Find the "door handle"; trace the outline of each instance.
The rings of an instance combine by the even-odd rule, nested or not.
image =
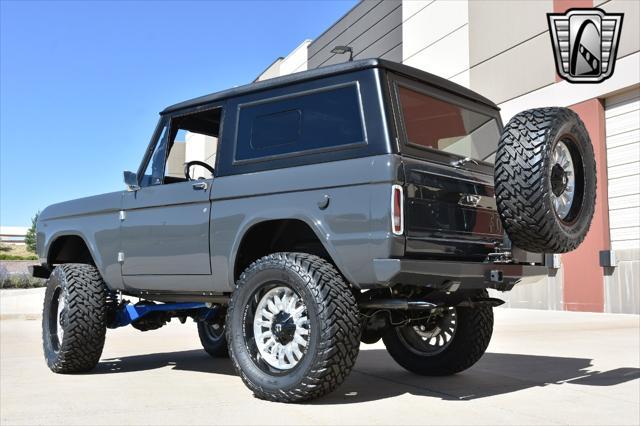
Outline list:
[[[472,163],[476,165],[479,165],[478,161],[475,160],[469,157],[465,157],[465,158],[455,161],[451,162],[450,164],[455,167],[460,167],[466,164],[467,163]]]
[[[197,182],[192,184],[192,188],[195,190],[205,190],[209,187],[208,186],[206,182]]]

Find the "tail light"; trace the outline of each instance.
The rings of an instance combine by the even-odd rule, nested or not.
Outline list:
[[[392,230],[393,234],[398,235],[402,235],[404,231],[403,196],[403,190],[402,186],[398,185],[392,185],[391,211],[392,225]]]

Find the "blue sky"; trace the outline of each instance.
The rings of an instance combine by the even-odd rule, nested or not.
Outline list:
[[[139,2],[107,1],[35,2],[2,0],[0,4],[0,225],[29,225],[32,214],[50,204],[79,197],[123,189],[122,170],[136,170],[160,112],[165,106],[190,98],[250,82],[277,57],[286,55],[306,38],[314,39],[353,6],[356,0],[332,1],[179,1]]]

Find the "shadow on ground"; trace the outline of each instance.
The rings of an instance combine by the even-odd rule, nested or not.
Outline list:
[[[640,368],[621,368],[602,372],[590,370],[592,359],[497,353],[486,353],[474,367],[457,375],[445,377],[423,377],[407,372],[397,365],[383,348],[361,351],[355,368],[347,380],[336,392],[313,402],[313,404],[339,404],[370,401],[389,398],[408,393],[415,395],[452,400],[470,400],[521,391],[529,388],[567,383],[590,386],[611,386],[640,378]],[[157,369],[169,366],[174,369],[228,375],[236,375],[229,359],[212,359],[202,349],[178,352],[140,355],[103,360],[91,374],[114,374]]]
[[[449,400],[469,400],[516,392],[530,388],[568,383],[592,386],[610,386],[640,378],[640,368],[620,368],[603,372],[591,371],[592,360],[585,358],[575,358],[497,353],[486,353],[475,366],[464,372],[453,376],[441,377],[423,377],[409,373],[397,366],[385,350],[367,350],[361,352],[355,369],[348,380],[334,393],[314,403],[319,404],[334,404],[369,401],[388,398],[406,393]]]
[[[231,362],[228,358],[220,358],[214,359],[207,354],[204,350],[190,350],[186,351],[148,354],[107,359],[103,359],[98,365],[90,374],[112,374],[152,370],[169,366],[176,370],[181,370],[228,375],[236,375]]]

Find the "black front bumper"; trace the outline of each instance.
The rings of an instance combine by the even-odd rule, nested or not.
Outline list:
[[[465,262],[430,260],[402,259],[374,259],[374,272],[378,286],[392,286],[396,284],[412,285],[453,291],[459,288],[466,289],[491,288],[504,291],[510,290],[513,286],[523,278],[548,276],[550,269],[543,265],[497,263],[479,262]]]

